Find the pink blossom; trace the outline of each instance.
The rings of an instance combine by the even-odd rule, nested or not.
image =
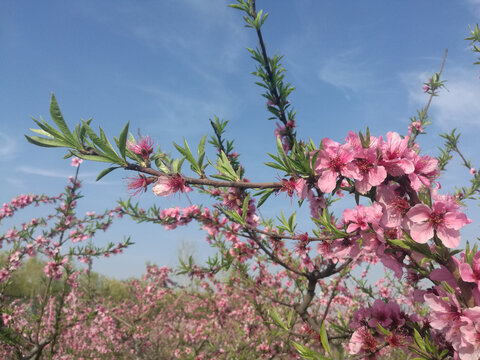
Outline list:
[[[148,178],[144,175],[140,173],[138,177],[128,177],[127,180],[127,189],[132,192],[132,196],[136,196],[137,195],[143,191],[146,192],[148,187],[154,181],[150,178]]]
[[[421,123],[417,121],[415,121],[411,123],[409,127],[409,133],[410,135],[413,131],[413,129],[416,129],[419,133],[423,132],[423,128]]]
[[[129,150],[138,155],[142,156],[142,157],[145,161],[149,160],[150,155],[153,153],[153,146],[154,144],[152,139],[148,136],[144,136],[143,138],[141,135],[137,144],[133,139],[133,141],[127,140],[126,145]]]
[[[300,199],[304,199],[307,197],[308,193],[308,185],[306,181],[302,178],[301,178],[297,180],[295,184],[295,189],[297,193],[297,195]]]
[[[361,327],[353,333],[353,334],[348,345],[349,353],[351,354],[372,353],[376,351],[378,342],[367,327]]]
[[[71,166],[76,167],[78,167],[83,161],[83,160],[77,157],[73,157],[71,162]]]
[[[455,205],[445,201],[436,201],[433,205],[431,210],[426,204],[418,204],[408,211],[406,215],[408,220],[408,226],[410,229],[410,234],[413,240],[420,243],[425,243],[434,236],[434,232],[447,248],[454,248],[458,246],[460,242],[460,229],[471,222],[464,214],[456,210]]]
[[[362,194],[366,193],[374,186],[380,185],[385,179],[387,175],[387,173],[384,167],[377,164],[377,149],[373,148],[369,148],[367,149],[362,149],[356,156],[356,160],[355,162],[358,167],[359,177],[355,182],[355,186],[356,190]]]
[[[345,209],[343,213],[343,220],[345,224],[348,224],[347,228],[347,232],[353,232],[357,230],[365,231],[370,229],[369,223],[378,224],[382,214],[381,206],[377,203],[376,203],[370,207],[366,207],[362,205],[358,205],[353,209]]]
[[[414,164],[414,171],[408,175],[410,182],[411,187],[416,191],[420,191],[423,184],[426,188],[430,187],[433,180],[438,177],[439,173],[437,166],[438,166],[438,160],[432,157],[428,156],[424,156],[420,157],[418,154],[414,153],[412,156],[412,160]]]
[[[462,336],[462,341],[458,349],[458,352],[460,360],[478,360],[480,357],[480,308],[479,306],[467,309],[463,313],[468,322],[468,323],[460,328]]]
[[[475,283],[480,291],[480,252],[478,252],[473,256],[472,265],[465,263],[460,264],[459,269],[461,276],[463,281],[468,282]]]
[[[384,166],[387,171],[387,173],[393,176],[399,176],[412,173],[415,169],[413,164],[409,157],[411,157],[413,151],[408,149],[408,145],[409,137],[401,138],[399,134],[395,132],[387,132],[387,140],[386,144],[380,136],[378,147],[381,153],[381,158],[380,165]]]
[[[186,186],[182,177],[180,174],[175,174],[171,176],[163,175],[159,176],[152,189],[155,195],[160,196],[167,196],[173,193],[181,192],[185,193],[193,190],[190,187]]]
[[[371,328],[376,328],[378,322],[382,327],[387,328],[391,326],[397,327],[405,325],[405,319],[401,315],[400,308],[398,304],[394,301],[390,301],[387,303],[381,300],[377,299],[374,303],[371,310],[371,318],[368,323]]]
[[[357,166],[353,163],[354,155],[353,148],[348,144],[341,145],[326,137],[322,142],[323,146],[323,150],[321,150],[317,158],[315,166],[315,172],[319,175],[318,184],[319,187],[322,192],[327,193],[332,192],[335,188],[338,175],[356,179],[363,179],[359,174]]]
[[[405,213],[409,210],[410,206],[406,198],[400,195],[400,187],[397,185],[384,185],[382,184],[377,187],[376,194],[376,199],[378,203],[382,206],[383,212],[381,223],[384,227],[394,228],[400,226],[403,220]]]
[[[326,206],[326,201],[324,197],[320,197],[314,196],[313,191],[309,191],[307,194],[307,198],[309,202],[309,207],[311,216],[318,219],[319,218],[319,214]]]
[[[463,312],[454,294],[450,294],[446,297],[441,297],[430,293],[425,295],[424,298],[431,310],[429,318],[430,326],[434,329],[442,331],[445,335],[445,339],[450,342],[454,348],[457,348],[461,342],[461,333],[459,330],[462,326],[467,324],[469,322],[463,316]]]

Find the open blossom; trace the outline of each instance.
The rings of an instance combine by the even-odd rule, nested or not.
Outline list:
[[[378,224],[382,215],[382,210],[381,206],[377,203],[369,207],[366,207],[362,205],[358,205],[353,209],[345,209],[343,213],[343,220],[346,225],[348,223],[347,232],[353,232],[357,230],[365,231],[370,229],[369,224]]]
[[[132,196],[135,196],[139,194],[142,190],[146,193],[148,186],[154,181],[150,178],[148,178],[144,175],[139,173],[139,177],[128,177],[127,180],[127,187],[129,191],[132,191]]]
[[[73,157],[71,162],[71,166],[76,167],[78,167],[83,161],[83,160],[77,157]]]
[[[468,320],[468,323],[460,328],[460,331],[462,335],[462,341],[458,349],[459,357],[462,360],[474,360],[480,358],[480,307],[476,306],[465,310],[464,313],[465,318]]]
[[[387,143],[380,136],[378,147],[381,153],[381,158],[380,165],[384,166],[387,171],[387,173],[393,176],[399,176],[412,173],[415,169],[414,165],[410,159],[410,158],[414,152],[408,148],[409,137],[408,136],[402,139],[398,133],[394,132],[387,132]]]
[[[365,327],[361,327],[354,332],[351,338],[348,347],[350,355],[351,354],[374,353],[377,349],[378,342],[377,341],[369,329]]]
[[[419,156],[417,153],[412,154],[412,159],[414,166],[414,171],[408,175],[410,182],[412,188],[417,191],[421,190],[422,184],[426,187],[430,187],[433,180],[438,177],[439,173],[437,166],[438,164],[438,160],[432,157],[428,156]]]
[[[282,179],[282,188],[279,190],[282,192],[287,192],[288,197],[292,197],[295,191],[296,191],[298,196],[300,199],[304,199],[307,197],[308,191],[308,187],[307,182],[303,179],[301,178],[297,180],[292,177],[288,180],[284,179]]]
[[[447,296],[441,297],[430,293],[423,296],[431,310],[429,318],[430,326],[434,329],[442,331],[445,335],[445,339],[451,343],[454,349],[458,350],[462,342],[462,332],[459,330],[470,322],[468,318],[465,314],[457,300],[454,294],[450,294]],[[472,358],[461,358],[464,359],[474,359]]]
[[[167,196],[173,193],[181,192],[185,193],[193,190],[190,187],[186,186],[182,177],[180,174],[175,174],[171,176],[164,175],[166,176],[159,176],[152,189],[155,195],[160,196]]]
[[[326,137],[323,141],[323,150],[320,151],[315,166],[315,172],[319,175],[318,184],[321,191],[325,193],[328,193],[334,190],[338,176],[340,175],[351,178],[358,179],[363,179],[359,174],[357,166],[353,163],[354,157],[353,149],[350,144],[346,144],[342,145]]]
[[[366,149],[361,149],[356,156],[356,164],[358,168],[359,175],[359,179],[355,180],[355,187],[357,191],[363,194],[367,193],[373,186],[379,185],[386,179],[387,173],[384,167],[377,164],[377,150],[374,148],[370,148]]]
[[[140,137],[140,138],[137,144],[135,141],[129,141],[128,139],[126,145],[129,150],[136,154],[142,156],[143,160],[148,160],[150,156],[153,151],[153,141],[149,136]]]
[[[447,201],[435,201],[431,209],[426,204],[417,204],[407,212],[406,216],[408,220],[408,226],[410,229],[410,234],[413,240],[419,243],[425,243],[434,236],[434,231],[446,247],[451,248],[457,247],[460,243],[460,229],[471,222],[463,213],[456,211],[457,206]]]
[[[478,289],[480,290],[480,252],[478,252],[473,256],[472,263],[472,267],[469,263],[464,263],[460,264],[459,269],[462,280],[466,282],[471,282],[476,284]]]
[[[385,185],[379,185],[376,190],[376,199],[378,203],[382,206],[383,211],[383,215],[381,220],[381,224],[386,227],[390,228],[394,228],[400,226],[404,217],[405,213],[409,210],[410,206],[406,198],[400,195],[400,187],[397,185]]]

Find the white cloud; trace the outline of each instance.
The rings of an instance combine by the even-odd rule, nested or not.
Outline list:
[[[51,170],[29,166],[18,166],[15,170],[22,173],[32,175],[45,177],[66,179],[73,175],[73,171],[67,171]],[[118,185],[122,182],[108,181],[103,180],[98,182],[95,181],[97,174],[90,172],[82,172],[79,178],[82,182],[89,184],[104,185]]]
[[[204,70],[198,72],[201,76],[215,74],[220,67],[230,72],[235,71],[239,61],[245,53],[239,43],[246,43],[247,32],[238,23],[239,16],[238,12],[228,7],[228,2],[224,0],[211,0],[207,1],[185,0],[181,2],[174,1],[148,2],[142,6],[126,1],[117,1],[113,7],[97,2],[84,2],[78,8],[78,12],[89,18],[105,26],[123,36],[132,37],[154,52],[169,52],[175,56],[194,71],[201,69],[208,69],[209,74]],[[168,16],[170,21],[163,21]],[[191,26],[195,26],[193,34]]]
[[[361,49],[352,49],[328,58],[321,66],[317,73],[318,77],[322,80],[344,91],[347,97],[349,92],[357,92],[371,86],[375,81],[370,65],[365,62],[359,61]]]
[[[20,166],[16,168],[16,170],[23,173],[28,174],[46,177],[61,178],[66,179],[73,174],[71,173],[73,172],[64,172],[56,170],[51,170],[29,166]]]
[[[0,160],[6,160],[11,157],[14,153],[16,149],[16,143],[11,137],[4,133],[0,132]]]
[[[152,96],[159,111],[155,115],[157,121],[152,121],[150,127],[160,126],[163,133],[167,133],[170,139],[172,134],[177,135],[181,133],[185,135],[192,135],[204,131],[209,118],[212,118],[216,114],[221,117],[230,112],[235,106],[232,101],[227,92],[219,93],[215,91],[214,94],[205,94],[193,96],[153,86],[133,85],[136,88]]]
[[[480,127],[480,82],[475,70],[470,71],[460,68],[450,67],[448,74],[444,77],[447,79],[446,86],[447,90],[441,90],[439,97],[434,98],[430,108],[430,112],[434,122],[443,129],[447,130],[453,127],[464,127],[462,128]],[[422,84],[428,79],[431,74],[414,72],[400,76],[407,87],[410,101],[417,106],[421,107],[425,106],[428,100],[428,96],[422,92]]]

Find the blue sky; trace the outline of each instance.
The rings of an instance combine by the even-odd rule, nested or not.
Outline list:
[[[128,120],[132,131],[152,136],[164,150],[174,152],[172,141],[181,142],[183,136],[194,146],[206,132],[210,134],[209,121],[214,115],[230,120],[228,137],[234,138],[251,180],[265,181],[278,178],[278,174],[262,165],[268,159],[266,152],[275,152],[274,123],[270,121],[259,88],[253,84],[254,65],[245,48],[257,46],[254,33],[243,26],[240,12],[228,8],[225,0],[101,1],[77,2],[2,1],[0,5],[0,204],[19,194],[31,192],[59,193],[72,170],[68,160],[61,160],[66,151],[38,148],[27,143],[24,137],[34,125],[30,117],[49,119],[49,98],[53,90],[68,123],[72,126],[82,118],[94,117],[93,126],[101,125],[111,136],[117,135]],[[435,99],[430,111],[434,124],[420,142],[427,154],[437,155],[438,135],[455,127],[462,133],[462,150],[473,159],[479,159],[478,135],[480,128],[480,68],[470,65],[476,60],[464,38],[468,35],[468,25],[478,24],[480,17],[480,0],[328,1],[259,1],[257,6],[271,13],[263,31],[269,54],[285,54],[286,79],[296,87],[291,99],[297,111],[298,136],[319,142],[325,136],[342,142],[349,130],[364,130],[367,125],[376,136],[391,130],[405,133],[409,118],[428,101],[420,86],[432,73],[438,71],[445,47],[449,50],[444,76],[448,90]],[[196,225],[169,233],[157,226],[135,225],[127,220],[121,220],[109,231],[98,238],[99,242],[118,239],[126,233],[137,243],[122,256],[95,263],[95,269],[108,275],[124,278],[141,274],[147,260],[163,265],[174,265],[182,242],[193,248],[198,259],[203,259],[210,251]],[[114,207],[116,199],[127,196],[124,178],[133,174],[113,173],[96,184],[94,180],[102,166],[84,162],[81,172],[84,198],[79,208],[80,212]],[[447,190],[455,183],[465,182],[469,173],[453,165],[443,181]],[[153,203],[168,207],[177,203],[176,199],[157,199],[149,192],[138,199],[146,206]],[[263,214],[274,216],[277,202],[290,205],[283,197],[265,209]],[[468,226],[472,237],[480,232],[478,222]],[[470,217],[475,220],[476,204],[471,204]],[[35,214],[26,212],[23,218]]]

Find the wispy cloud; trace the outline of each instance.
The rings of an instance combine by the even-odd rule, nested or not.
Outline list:
[[[231,72],[237,68],[238,62],[245,52],[238,42],[245,43],[246,33],[238,23],[238,14],[227,6],[228,2],[221,0],[200,1],[196,0],[186,0],[181,2],[175,2],[174,8],[168,1],[156,2],[149,2],[147,6],[138,6],[128,1],[118,1],[112,6],[106,6],[97,2],[82,3],[78,8],[79,13],[112,29],[123,36],[132,37],[152,51],[157,52],[167,52],[171,54],[201,76],[209,78],[217,72],[219,67]],[[178,24],[172,29],[172,22]],[[166,22],[164,17],[170,17]]]
[[[6,134],[2,132],[0,132],[0,161],[8,160],[8,159],[12,157],[16,150],[16,144],[15,140]]]
[[[29,166],[20,166],[15,169],[18,172],[26,174],[45,177],[66,179],[72,176],[73,172],[62,171],[56,170],[52,170],[40,168]],[[97,182],[95,181],[97,174],[90,172],[82,172],[79,179],[88,184],[105,185],[120,185],[122,182],[114,181],[104,181],[104,180]]]
[[[359,61],[361,53],[360,49],[352,49],[327,58],[321,66],[317,73],[318,77],[322,80],[345,92],[348,98],[350,92],[357,92],[361,90],[365,90],[376,82],[370,65],[365,62]]]
[[[430,112],[435,120],[435,123],[443,129],[449,129],[453,126],[462,127],[480,127],[480,86],[478,78],[475,71],[469,71],[460,68],[451,67],[448,72],[446,86],[448,90],[442,90],[440,96],[432,103]],[[405,74],[402,75],[402,81],[406,84],[410,101],[417,106],[424,106],[427,100],[427,96],[423,92],[421,88],[423,82],[427,81],[431,74],[416,72]]]
[[[148,94],[154,99],[158,112],[154,114],[157,124],[162,127],[162,132],[167,134],[170,140],[172,134],[177,135],[181,133],[187,136],[194,134],[205,129],[205,122],[216,114],[222,117],[226,114],[230,113],[236,107],[226,92],[215,94],[199,94],[191,95],[180,93],[154,86],[136,85],[131,85]]]

